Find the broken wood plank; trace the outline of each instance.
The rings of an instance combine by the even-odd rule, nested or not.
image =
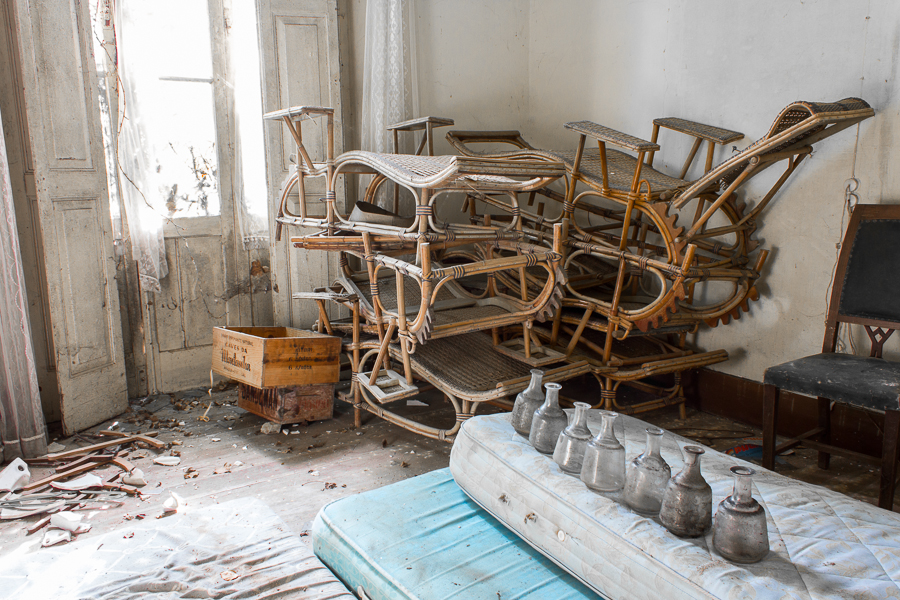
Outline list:
[[[121,491],[131,496],[137,496],[140,492],[137,487],[121,484],[106,483],[102,486],[104,490],[115,491]]]
[[[84,457],[90,460],[79,466],[58,472],[53,475],[44,478],[35,482],[30,483],[22,488],[25,491],[31,491],[57,481],[92,470],[100,465],[111,462],[113,458],[111,455],[106,457]]]
[[[51,518],[52,517],[48,516],[41,519],[27,528],[27,534],[30,535],[41,529],[49,523]]]
[[[159,449],[164,448],[166,444],[158,440],[144,436],[138,435],[130,435],[126,437],[122,437],[84,447],[58,453],[45,455],[42,459],[48,460],[56,460],[81,456],[99,450],[114,446],[136,442],[143,442],[155,448]]]
[[[141,434],[134,434],[126,432],[122,432],[110,430],[104,430],[97,432],[97,436],[123,437],[139,436],[152,437],[157,437],[159,432],[157,431],[151,431]]]

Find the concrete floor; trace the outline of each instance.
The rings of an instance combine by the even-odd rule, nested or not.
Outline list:
[[[448,466],[451,445],[421,437],[365,413],[361,430],[353,429],[353,410],[348,404],[335,402],[334,419],[286,428],[280,433],[264,435],[259,432],[264,420],[237,407],[237,387],[231,386],[214,393],[207,421],[200,420],[210,399],[201,389],[134,402],[131,412],[117,418],[119,431],[159,431],[159,440],[174,443],[170,451],[134,449],[126,458],[143,471],[148,484],[144,489],[147,499],[125,498],[124,505],[88,514],[94,529],[85,536],[125,527],[137,515],[153,518],[162,513],[162,502],[174,491],[194,509],[229,500],[247,497],[261,498],[296,532],[304,537],[320,507],[334,500]],[[778,466],[782,474],[837,490],[873,504],[877,500],[878,472],[867,466],[834,456],[829,472],[817,469],[815,452],[800,449]],[[676,408],[642,414],[644,420],[722,451],[740,444],[746,438],[762,435],[759,430],[716,416],[689,410],[686,420],[680,420]],[[0,522],[0,556],[38,549],[41,533],[26,535],[26,527],[37,519]],[[408,405],[397,411],[433,425],[452,424],[455,415],[439,394],[431,392],[419,397],[427,406]],[[157,454],[179,453],[183,462],[175,468],[152,463]],[[69,449],[95,441],[90,437],[57,439]],[[94,470],[105,480],[119,469]],[[87,434],[112,426],[112,420],[83,433]],[[50,471],[33,469],[33,481]],[[483,407],[478,414],[498,411],[492,407]]]

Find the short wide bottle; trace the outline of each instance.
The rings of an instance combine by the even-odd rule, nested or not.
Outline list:
[[[558,437],[553,456],[554,461],[559,465],[562,471],[570,474],[579,475],[581,471],[586,447],[592,436],[591,432],[587,425],[587,418],[590,405],[583,402],[574,402],[575,411],[570,423]]]
[[[756,472],[749,467],[735,466],[730,469],[734,476],[734,488],[732,494],[720,503],[716,514],[713,532],[713,545],[717,552],[725,558],[735,563],[754,563],[764,559],[770,550],[767,532],[767,526],[765,509],[752,497],[751,477]]]
[[[587,444],[580,477],[587,487],[597,492],[611,494],[620,493],[625,484],[625,449],[616,437],[614,431],[614,422],[619,414],[606,410],[600,412],[602,420],[600,432]]]
[[[563,410],[559,406],[558,396],[561,386],[557,383],[545,383],[546,395],[544,404],[535,411],[529,435],[529,441],[536,450],[544,454],[553,454],[560,433],[568,426],[568,418]]]
[[[538,369],[531,369],[531,380],[528,387],[517,395],[510,419],[512,426],[517,433],[527,438],[529,437],[532,422],[535,411],[544,403],[544,395],[541,389],[542,380],[544,372]]]
[[[705,451],[700,446],[685,446],[683,450],[685,458],[684,467],[679,473],[670,479],[666,487],[659,516],[662,523],[670,532],[679,537],[698,537],[703,535],[712,527],[712,490],[701,474],[700,457]]]
[[[640,455],[634,458],[628,466],[623,499],[630,508],[640,515],[650,517],[658,515],[660,509],[665,488],[671,476],[671,469],[662,457],[660,451],[661,440],[664,432],[661,428],[652,427],[646,429],[647,437],[647,443],[645,451]]]

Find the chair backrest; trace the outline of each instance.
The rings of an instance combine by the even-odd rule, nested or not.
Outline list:
[[[834,280],[827,318],[823,352],[834,352],[840,323],[846,323],[863,325],[872,343],[870,356],[881,357],[883,344],[894,330],[900,329],[900,251],[900,205],[857,205],[853,212],[842,244]]]
[[[864,100],[857,98],[848,98],[830,103],[800,101],[791,104],[781,111],[766,135],[745,149],[709,171],[691,185],[675,196],[675,207],[679,208],[714,184],[723,189],[733,182],[750,164],[754,157],[761,163],[754,173],[758,174],[767,166],[800,153],[813,144],[874,115],[874,110]]]

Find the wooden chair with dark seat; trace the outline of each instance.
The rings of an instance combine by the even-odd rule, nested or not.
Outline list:
[[[900,205],[859,205],[853,212],[841,249],[829,305],[822,353],[768,368],[765,374],[763,466],[774,470],[775,455],[799,444],[817,450],[819,468],[828,469],[830,454],[848,456],[858,460],[881,464],[880,507],[892,510],[900,433],[900,363],[882,359],[883,344],[900,326]],[[841,403],[884,414],[883,446],[881,459],[831,445],[830,402]],[[776,447],[777,417],[780,389],[817,398],[819,426]],[[840,324],[863,326],[871,341],[871,354],[867,357],[835,353]]]

